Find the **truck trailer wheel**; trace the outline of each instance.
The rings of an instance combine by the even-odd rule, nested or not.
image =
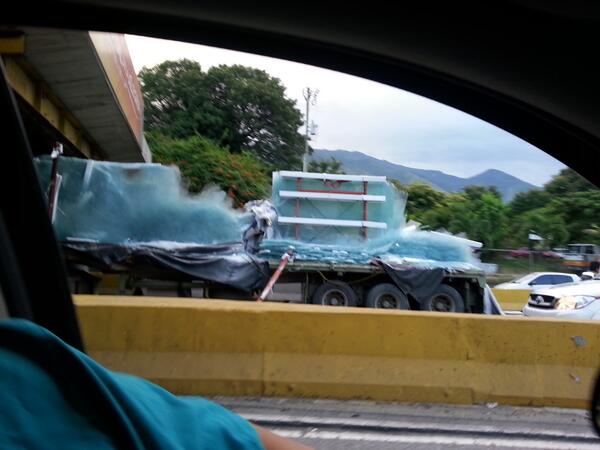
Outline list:
[[[357,305],[358,300],[357,295],[350,285],[342,282],[336,283],[330,283],[326,282],[319,286],[314,293],[312,299],[312,303],[328,306],[349,306],[353,307]]]
[[[401,309],[406,310],[410,309],[408,298],[397,286],[389,283],[383,283],[374,286],[369,291],[366,297],[365,303],[367,307],[373,308],[390,309]]]
[[[421,309],[426,311],[447,312],[464,312],[465,308],[463,299],[460,293],[455,289],[450,286],[442,284],[437,288],[435,293],[421,303]]]

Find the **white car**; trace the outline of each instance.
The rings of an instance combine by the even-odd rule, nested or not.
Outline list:
[[[591,280],[578,283],[574,283],[543,289],[536,289],[530,294],[528,302],[523,311],[524,316],[541,317],[549,317],[569,319],[600,320],[600,280]]]
[[[517,279],[504,283],[495,286],[494,289],[505,289],[509,290],[518,289],[523,289],[527,290],[544,288],[567,283],[572,283],[580,281],[580,277],[574,274],[555,272],[535,272]]]

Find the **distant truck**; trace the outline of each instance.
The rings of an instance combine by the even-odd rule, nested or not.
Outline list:
[[[563,266],[568,270],[579,275],[590,267],[590,264],[594,261],[600,260],[600,246],[595,244],[583,243],[577,243],[575,244],[569,244],[563,257]]]

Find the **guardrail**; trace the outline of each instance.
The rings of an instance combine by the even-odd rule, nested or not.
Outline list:
[[[240,395],[361,399],[389,401],[458,403],[468,404],[494,402],[517,405],[587,408],[600,359],[600,325],[592,322],[565,322],[541,319],[341,308],[319,306],[188,299],[99,296],[78,296],[75,301],[88,353],[98,361],[111,369],[138,375],[153,381],[178,394],[195,395]]]

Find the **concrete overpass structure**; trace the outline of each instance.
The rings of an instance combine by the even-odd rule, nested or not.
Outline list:
[[[123,35],[106,33],[30,28],[0,30],[0,52],[9,81],[16,95],[30,140],[32,150],[36,155],[50,153],[54,141],[62,142],[67,155],[96,159],[126,162],[151,161],[151,156],[143,134],[143,100],[141,91]]]

